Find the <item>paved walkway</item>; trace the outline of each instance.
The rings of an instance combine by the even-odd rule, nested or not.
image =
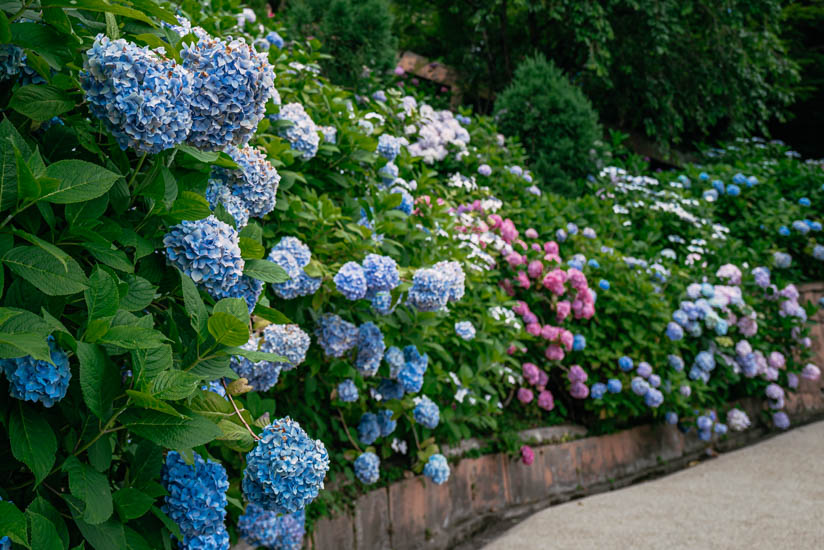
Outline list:
[[[686,470],[655,480],[552,507],[532,515],[486,546],[483,550],[617,549],[622,550],[664,549],[715,550],[739,549],[752,550],[824,550],[824,421],[795,429],[755,445],[708,460]]]

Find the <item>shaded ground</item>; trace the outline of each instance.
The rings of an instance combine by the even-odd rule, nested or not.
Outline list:
[[[543,510],[525,519],[485,546],[482,550],[617,549],[708,549],[786,549],[799,550],[824,548],[824,421],[799,428],[749,447],[723,455],[672,475],[622,489],[585,498]],[[475,549],[485,542],[477,539]]]

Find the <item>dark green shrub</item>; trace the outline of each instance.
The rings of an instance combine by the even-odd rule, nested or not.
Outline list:
[[[560,193],[569,195],[575,191],[574,178],[585,176],[595,168],[593,148],[602,135],[596,111],[580,89],[572,85],[560,69],[540,55],[522,61],[516,70],[512,84],[496,99],[495,110],[501,130],[506,134],[518,136],[531,157],[533,170],[546,187]]]
[[[396,57],[396,41],[392,32],[393,21],[387,0],[299,0],[289,4],[287,16],[294,33],[306,36],[316,36],[324,45],[324,51],[331,56],[323,62],[325,72],[333,82],[354,87],[365,70],[383,71],[392,66]]]

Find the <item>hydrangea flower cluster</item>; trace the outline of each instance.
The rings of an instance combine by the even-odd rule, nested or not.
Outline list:
[[[193,123],[192,110],[195,76],[172,60],[162,57],[163,51],[154,52],[147,47],[139,47],[125,40],[112,40],[100,33],[88,51],[80,81],[92,114],[104,122],[122,149],[132,148],[140,153],[155,154],[181,143],[188,137]]]
[[[458,336],[467,341],[475,339],[476,331],[474,325],[469,321],[455,322],[455,332]]]
[[[401,146],[406,143],[406,138],[400,138],[387,134],[382,134],[379,138],[377,148],[377,153],[391,162],[393,162],[400,152]]]
[[[469,132],[457,121],[453,113],[447,110],[436,111],[428,105],[422,105],[419,110],[422,125],[418,131],[418,140],[407,147],[411,156],[422,157],[424,162],[428,164],[443,160],[448,155],[448,146],[451,145],[463,152],[470,140]]]
[[[286,357],[287,361],[272,363],[275,367],[284,371],[292,370],[303,362],[311,341],[309,336],[297,324],[270,324],[263,330],[263,341],[261,345],[261,351],[280,355]]]
[[[219,201],[236,220],[238,229],[246,225],[249,217],[261,218],[274,209],[280,177],[276,170],[261,152],[255,147],[245,146],[241,147],[229,146],[226,151],[238,165],[240,169],[213,168],[210,184],[207,190],[207,198],[214,209]]]
[[[356,345],[358,337],[358,329],[355,325],[344,320],[335,314],[324,314],[318,320],[318,324],[315,333],[319,344],[323,349],[325,354],[330,357],[341,357],[345,353]]]
[[[365,452],[356,459],[353,464],[356,476],[363,484],[370,485],[378,481],[380,473],[379,469],[380,465],[380,459],[374,452]]]
[[[342,265],[333,279],[336,285],[337,290],[349,300],[358,300],[364,298],[367,293],[367,281],[362,267],[357,262],[349,261]]]
[[[281,370],[280,364],[267,361],[262,361],[254,362],[247,358],[236,355],[231,357],[230,366],[240,377],[247,379],[249,385],[256,391],[266,391],[273,387],[277,384]],[[253,334],[247,343],[240,347],[249,351],[259,351],[260,338]]]
[[[192,145],[202,150],[219,151],[230,145],[239,145],[247,143],[265,114],[265,104],[274,94],[274,73],[265,52],[258,53],[241,39],[224,40],[211,37],[203,29],[195,28],[191,30],[198,38],[198,42],[184,43],[180,53],[183,67],[189,70],[193,76],[191,103],[191,131],[187,140]]]
[[[419,392],[423,384],[423,378],[428,366],[428,356],[424,353],[422,356],[414,345],[409,345],[404,348],[403,353],[404,364],[398,370],[397,378],[401,385],[403,390],[408,393],[415,393]]]
[[[362,375],[366,377],[374,375],[380,366],[386,347],[384,342],[383,335],[378,327],[370,321],[363,324],[358,328],[358,335],[357,342],[358,350],[355,362],[355,366]]]
[[[23,61],[24,53],[22,49],[11,44],[5,44],[0,47],[0,81],[5,81],[20,74]]]
[[[380,437],[381,433],[377,415],[373,413],[368,412],[363,414],[359,423],[358,428],[359,439],[366,445],[370,445],[376,441]]]
[[[408,293],[407,304],[420,311],[436,311],[444,308],[448,303],[460,300],[463,296],[465,289],[465,275],[459,263],[452,261],[437,262],[432,268],[422,268],[417,270],[413,276],[412,286]]]
[[[358,390],[352,379],[347,379],[337,385],[337,393],[342,402],[354,402],[358,400],[359,396]]]
[[[43,360],[37,360],[30,356],[0,360],[0,368],[4,373],[9,383],[9,393],[13,398],[21,400],[42,403],[45,407],[49,408],[65,397],[71,377],[71,373],[67,354],[56,346],[53,340],[50,336],[48,343],[50,350],[51,363]]]
[[[278,129],[278,135],[289,142],[292,149],[298,152],[304,161],[311,160],[317,153],[320,141],[319,129],[300,103],[290,103],[281,106],[279,113],[270,116],[273,121],[288,121],[292,124]]]
[[[450,469],[446,457],[441,454],[434,454],[429,457],[423,471],[425,476],[438,485],[445,483],[448,479],[450,474]]]
[[[291,299],[302,296],[313,295],[320,287],[323,280],[319,277],[310,277],[304,270],[311,260],[311,252],[308,246],[295,237],[288,236],[282,238],[269,254],[268,259],[283,268],[286,272],[290,279],[282,283],[275,283],[270,285],[277,296],[283,299]]]
[[[263,547],[273,550],[301,550],[305,531],[305,512],[301,510],[291,514],[280,515],[274,512],[267,511],[254,504],[249,504],[244,514],[238,518],[238,533],[250,545]]]
[[[259,506],[265,510],[282,514],[293,513],[302,509],[317,497],[319,490],[323,488],[323,480],[329,468],[329,458],[326,448],[320,440],[312,440],[300,426],[288,416],[275,421],[264,429],[255,448],[246,455],[246,468],[244,472],[242,484],[243,492],[248,501]]]
[[[244,261],[241,257],[237,230],[212,216],[196,221],[184,221],[180,224],[172,227],[163,240],[168,261],[188,276],[216,299],[235,296],[234,290],[243,274]]]
[[[229,546],[229,537],[224,524],[227,503],[226,492],[229,486],[227,474],[223,466],[210,460],[205,460],[194,452],[194,465],[187,465],[177,451],[169,451],[162,472],[162,481],[168,493],[162,510],[178,525],[183,536],[182,547],[188,549],[210,548],[228,550]],[[204,546],[207,541],[214,546]]]
[[[432,429],[436,428],[439,423],[440,415],[438,407],[429,397],[424,395],[420,398],[413,411],[413,416],[416,422],[427,428]]]

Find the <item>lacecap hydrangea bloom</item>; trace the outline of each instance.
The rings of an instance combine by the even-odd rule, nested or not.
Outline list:
[[[246,455],[246,464],[242,484],[243,492],[248,501],[259,506],[265,510],[286,514],[302,509],[318,496],[319,490],[323,488],[323,481],[329,468],[329,458],[326,448],[320,440],[312,440],[295,420],[287,417],[275,421],[264,429],[255,448]]]
[[[315,331],[318,343],[323,349],[326,355],[330,357],[341,357],[347,351],[351,349],[356,345],[358,336],[358,328],[353,324],[345,321],[335,314],[324,314],[318,320],[318,325]]]
[[[369,485],[378,481],[380,473],[379,468],[380,464],[380,460],[376,454],[372,452],[365,452],[356,459],[353,464],[356,477],[364,484]]]
[[[474,339],[476,331],[473,325],[470,321],[462,321],[456,323],[454,328],[457,335],[463,339],[468,341]]]
[[[165,498],[163,510],[178,526],[184,538],[183,545],[187,548],[200,548],[199,544],[205,540],[221,543],[210,548],[229,549],[229,542],[224,523],[227,500],[226,495],[229,485],[225,468],[220,464],[210,460],[205,460],[194,452],[194,465],[188,465],[176,451],[168,451],[162,473],[162,480],[168,494]]]
[[[374,375],[380,366],[386,347],[384,341],[383,335],[378,327],[370,321],[361,325],[358,329],[357,345],[358,350],[355,362],[355,366],[362,375],[366,377]]]
[[[269,254],[268,259],[283,268],[290,279],[282,283],[275,283],[270,285],[276,295],[283,299],[289,299],[314,294],[320,287],[323,280],[319,277],[312,277],[305,273],[305,268],[311,260],[311,252],[308,246],[295,237],[289,236],[282,238]]]
[[[350,300],[358,300],[365,297],[368,289],[366,277],[363,268],[357,262],[351,261],[342,265],[338,272],[333,279],[336,285],[337,290],[346,298]]]
[[[241,145],[247,143],[265,114],[265,104],[274,95],[274,73],[265,52],[258,53],[241,39],[224,40],[211,37],[202,29],[196,28],[192,31],[198,38],[197,42],[183,44],[180,54],[183,67],[190,70],[193,77],[191,104],[191,130],[187,142],[202,150],[219,151],[230,145]]]
[[[263,341],[261,345],[261,351],[277,354],[286,357],[287,361],[273,363],[285,371],[293,369],[303,362],[311,341],[310,337],[297,324],[270,324],[263,330]]]
[[[443,484],[448,480],[450,473],[450,469],[446,457],[441,454],[432,454],[424,467],[424,475],[429,478],[435,483],[439,485]]]
[[[337,385],[337,393],[342,402],[352,402],[357,401],[359,394],[357,387],[351,379],[347,379]]]
[[[249,504],[244,514],[238,518],[238,534],[250,545],[275,550],[300,550],[305,532],[305,512],[301,510],[291,514],[280,515],[274,512],[267,511],[254,504]]]
[[[273,387],[277,384],[281,370],[281,365],[268,361],[262,361],[254,362],[247,358],[236,355],[231,357],[230,366],[239,376],[247,379],[249,385],[256,391],[266,391]],[[259,351],[260,338],[255,335],[251,335],[247,343],[239,347],[249,351]]]
[[[48,408],[65,397],[71,377],[71,373],[67,354],[56,346],[50,336],[48,344],[52,363],[42,360],[37,360],[30,356],[0,360],[0,368],[4,372],[9,383],[9,393],[13,398],[26,401],[39,402]]]
[[[300,103],[291,103],[280,106],[280,112],[271,116],[272,120],[277,121],[281,120],[291,122],[291,125],[283,127],[278,130],[278,135],[289,142],[292,149],[300,153],[302,160],[311,160],[317,153],[320,141],[317,127]]]
[[[154,154],[173,147],[187,139],[193,124],[191,109],[194,77],[192,73],[171,60],[163,57],[163,51],[153,51],[146,47],[139,47],[125,40],[112,40],[100,33],[87,53],[80,79],[90,110],[94,116],[103,121],[122,149],[131,148],[140,153]]]
[[[222,189],[227,189],[232,197],[236,197],[249,216],[260,218],[271,212],[275,206],[280,177],[276,170],[261,152],[257,148],[249,146],[238,147],[230,146],[225,150],[238,165],[240,169],[229,169],[218,167],[213,168],[211,180],[207,198],[223,196]],[[213,209],[218,201],[210,199],[210,204]],[[239,228],[243,226],[237,218]],[[227,205],[227,212],[233,213]]]
[[[427,428],[432,429],[436,428],[439,423],[439,419],[440,415],[438,406],[427,396],[423,396],[413,410],[413,416],[416,422]]]
[[[184,221],[180,224],[172,227],[163,240],[168,261],[183,272],[215,298],[220,299],[231,295],[231,291],[237,284],[242,275],[244,264],[240,250],[237,230],[212,216],[196,221]]]

